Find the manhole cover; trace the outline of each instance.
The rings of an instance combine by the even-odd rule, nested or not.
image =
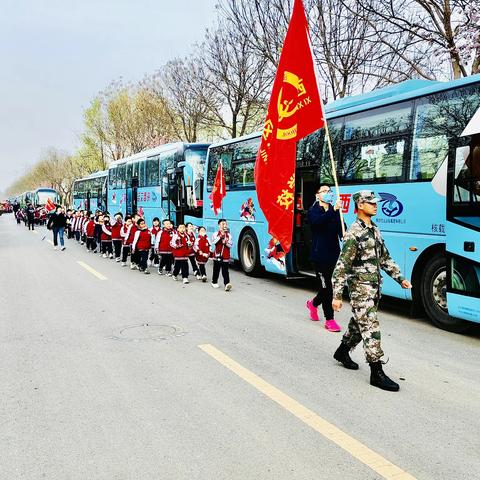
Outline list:
[[[147,323],[145,324],[136,325],[124,327],[114,332],[112,339],[128,341],[164,340],[176,336],[180,336],[185,333],[178,327],[166,325],[156,325]]]

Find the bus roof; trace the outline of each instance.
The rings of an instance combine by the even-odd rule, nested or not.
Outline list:
[[[346,97],[335,101],[325,106],[325,111],[327,119],[331,119],[341,116],[355,113],[383,106],[424,96],[480,82],[480,74],[476,74],[468,77],[447,82],[424,80],[409,80],[372,91],[364,94]],[[217,142],[211,145],[211,148],[230,144],[259,137],[262,132],[254,132],[254,133],[240,137]]]
[[[109,166],[110,167],[118,165],[121,165],[130,161],[138,160],[155,155],[168,150],[182,146],[185,148],[208,148],[210,144],[206,143],[193,143],[175,142],[161,145],[153,148],[142,151],[127,157],[111,162]]]
[[[85,177],[80,178],[75,180],[76,181],[80,181],[90,179],[98,178],[103,176],[107,176],[108,172],[108,170],[103,170],[105,171],[101,171],[95,172]]]

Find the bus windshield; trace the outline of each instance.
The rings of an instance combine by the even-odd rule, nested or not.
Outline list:
[[[52,190],[38,190],[37,193],[37,203],[40,205],[44,205],[47,201],[49,198],[52,202],[56,202],[56,192]]]

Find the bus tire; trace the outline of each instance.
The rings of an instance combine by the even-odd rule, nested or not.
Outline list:
[[[450,332],[457,333],[465,333],[471,328],[472,323],[452,317],[448,314],[446,299],[447,277],[447,267],[445,255],[439,254],[435,254],[426,264],[421,279],[421,299],[424,310],[431,322],[437,327]]]
[[[258,276],[261,274],[262,270],[260,259],[259,246],[255,233],[248,229],[241,238],[239,248],[239,257],[241,266],[244,272],[249,276]]]

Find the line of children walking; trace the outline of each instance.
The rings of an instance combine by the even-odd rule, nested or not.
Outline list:
[[[181,274],[182,284],[189,284],[190,265],[196,279],[206,283],[208,278],[206,269],[209,259],[213,259],[212,288],[219,288],[218,281],[221,273],[223,278],[225,292],[232,289],[229,274],[230,251],[233,245],[232,237],[228,231],[227,221],[221,218],[218,222],[218,229],[209,240],[205,226],[199,227],[196,236],[195,227],[192,223],[180,224],[175,228],[170,219],[164,219],[161,226],[159,217],[153,218],[152,227],[148,228],[144,219],[137,214],[123,218],[122,213],[117,213],[111,221],[109,215],[98,211],[94,214],[90,212],[67,210],[67,238],[75,238],[81,245],[85,244],[87,251],[101,254],[104,258],[115,259],[123,268],[127,266],[128,257],[130,257],[130,268],[150,275],[149,267],[159,268],[157,273],[177,280]]]

